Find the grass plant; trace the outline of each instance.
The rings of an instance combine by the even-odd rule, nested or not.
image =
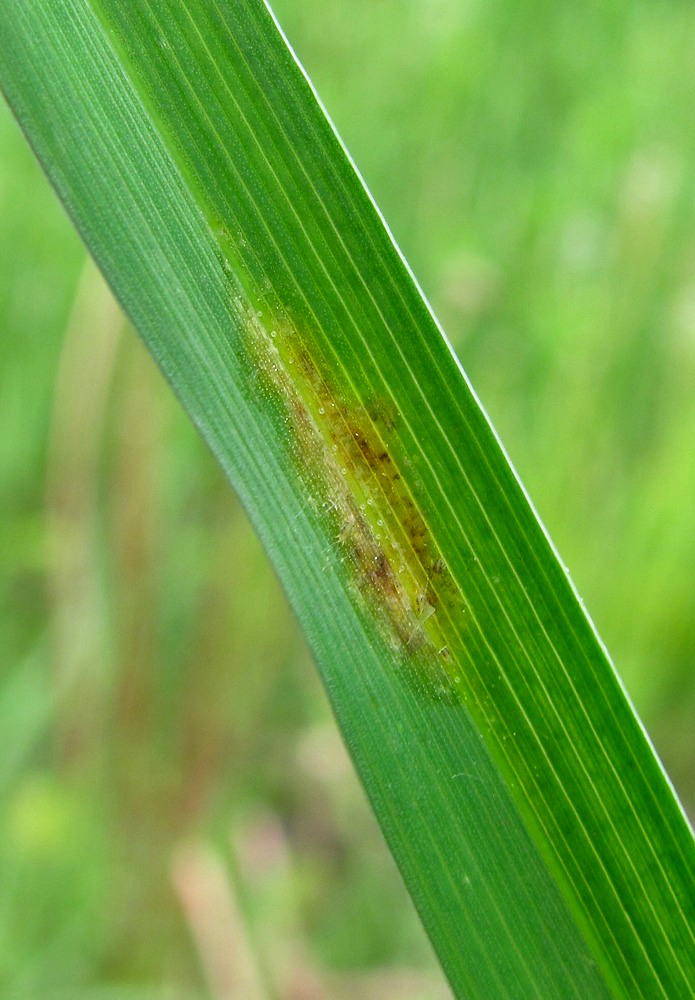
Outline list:
[[[305,631],[361,781],[453,990],[460,996],[680,996],[692,986],[692,842],[687,823],[586,614],[438,325],[268,10],[256,2],[140,5],[112,1],[30,2],[19,10],[1,7],[3,88],[35,151],[109,283],[241,498]],[[151,581],[140,569],[158,560],[127,497],[152,497],[157,414],[144,414],[136,392],[127,438],[139,461],[123,467],[118,525],[123,535],[121,577],[138,598],[115,613],[130,641],[123,713],[136,732],[154,675],[146,660],[154,646]],[[88,282],[75,317],[63,377],[84,384],[75,413],[61,405],[53,450],[93,483],[120,323],[113,315],[97,351],[89,340],[92,319],[105,302]],[[100,589],[86,537],[57,563],[54,592],[85,594],[90,616],[100,615]],[[181,855],[176,884],[194,930],[201,927],[186,886],[191,871],[214,891],[217,869],[203,854]],[[75,513],[70,479],[56,462],[49,477],[49,504],[63,530]],[[81,629],[83,608],[55,600],[57,636]],[[166,624],[170,671],[178,669],[176,600]],[[142,783],[131,788],[133,816],[152,779],[151,759],[139,761]],[[50,783],[28,790],[29,807],[52,799]],[[164,698],[186,695],[163,677]],[[79,694],[92,711],[95,693],[86,684]],[[77,497],[86,511],[96,509],[88,490]],[[218,673],[209,680],[216,693],[226,680]]]

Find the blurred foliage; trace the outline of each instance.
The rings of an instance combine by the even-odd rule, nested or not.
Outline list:
[[[213,997],[437,997],[447,990],[354,777],[303,643],[261,551],[220,473],[110,298],[6,110],[0,115],[0,775],[0,985],[8,998],[154,1000]],[[275,9],[442,322],[570,571],[690,813],[695,809],[695,780],[691,768],[695,727],[695,540],[691,499],[695,492],[695,136],[693,127],[695,7],[672,0],[572,7],[535,0],[314,0],[281,0]]]

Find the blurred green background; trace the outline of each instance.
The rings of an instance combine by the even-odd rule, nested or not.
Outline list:
[[[302,639],[238,504],[130,328],[125,325],[5,108],[0,133],[0,993],[6,998],[144,1000],[191,998],[438,998],[448,992],[354,777]],[[444,326],[553,538],[691,815],[695,809],[695,585],[695,126],[695,4],[670,0],[565,5],[537,0],[278,0],[275,9]]]

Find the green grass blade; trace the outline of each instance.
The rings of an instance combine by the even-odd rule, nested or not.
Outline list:
[[[376,211],[266,8],[256,0],[142,3],[125,0],[0,0],[0,81],[37,154],[105,275],[243,499],[311,642],[351,754],[456,995],[488,997],[680,997],[692,993],[692,839],[683,815],[582,608],[459,367]]]

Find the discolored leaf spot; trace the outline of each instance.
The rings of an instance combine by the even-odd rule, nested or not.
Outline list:
[[[284,427],[289,450],[313,509],[325,519],[327,533],[349,572],[355,599],[366,603],[384,638],[403,664],[403,679],[436,700],[457,701],[461,699],[460,672],[451,653],[448,624],[455,616],[460,630],[466,608],[399,467],[394,439],[400,418],[391,402],[374,398],[362,403],[354,394],[336,384],[285,314],[264,319],[264,313],[245,307],[243,317],[255,382],[262,392],[273,395],[285,416]]]

